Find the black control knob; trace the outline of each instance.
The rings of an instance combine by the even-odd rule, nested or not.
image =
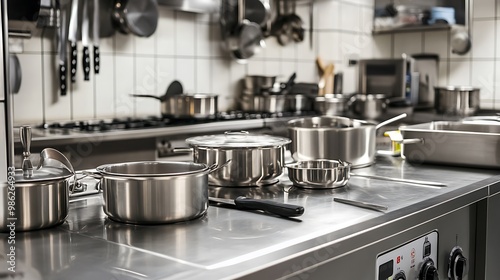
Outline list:
[[[436,268],[432,259],[427,259],[422,265],[419,276],[419,280],[438,280],[439,278],[438,272]]]
[[[451,250],[450,254],[448,272],[448,278],[452,280],[461,280],[466,276],[467,272],[467,260],[464,255],[463,252],[462,248],[458,246],[456,246]]]
[[[407,279],[405,275],[404,271],[399,271],[394,277],[393,279],[396,280],[405,280]]]

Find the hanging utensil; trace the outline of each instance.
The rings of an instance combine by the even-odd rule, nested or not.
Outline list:
[[[67,11],[66,7],[67,1],[58,1],[59,7],[58,6],[59,14],[58,37],[58,49],[59,61],[58,60],[59,67],[59,74],[60,94],[64,96],[67,92],[67,70],[66,47],[66,43],[68,34],[67,27]]]
[[[158,4],[156,0],[116,0],[113,13],[113,21],[116,29],[123,34],[127,34],[131,33],[140,37],[149,37],[154,33],[157,27],[159,15],[158,8]]]
[[[76,82],[77,60],[77,46],[78,16],[78,0],[72,0],[71,12],[70,17],[69,30],[68,39],[70,43],[71,52],[70,55],[70,70],[71,82]]]
[[[265,200],[246,198],[248,197],[239,196],[238,198],[232,199],[209,197],[209,201],[213,203],[217,203],[227,205],[232,205],[241,210],[258,210],[273,214],[284,217],[294,217],[301,216],[304,212],[304,207],[298,205],[288,204],[278,202],[270,200]]]
[[[88,81],[90,77],[90,60],[89,47],[88,49],[89,43],[89,35],[90,37],[89,30],[89,22],[88,5],[88,1],[91,1],[89,0],[83,0],[83,4],[82,27],[82,33],[81,31],[82,38],[83,52],[82,63],[84,74],[84,80]]]
[[[98,74],[100,70],[100,59],[99,42],[100,36],[99,31],[100,33],[99,14],[99,1],[101,0],[93,0],[93,30],[92,43],[93,41],[94,73]]]
[[[244,61],[249,58],[256,54],[261,48],[265,47],[265,43],[263,39],[263,34],[260,26],[256,23],[248,21],[245,17],[245,0],[238,0],[238,5],[237,9],[238,13],[238,24],[234,31],[226,38],[226,42],[230,51],[232,56],[237,60]]]
[[[183,88],[182,84],[179,81],[175,80],[168,86],[168,87],[166,91],[165,96],[171,96],[183,94]]]

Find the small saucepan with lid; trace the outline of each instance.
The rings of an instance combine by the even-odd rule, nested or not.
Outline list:
[[[30,157],[31,128],[28,126],[23,126],[20,130],[21,141],[23,145],[23,169],[16,169],[8,170],[8,184],[4,184],[0,185],[0,197],[3,205],[6,205],[0,209],[0,232],[15,231],[25,231],[42,229],[58,225],[63,223],[68,215],[69,207],[69,195],[75,183],[75,173],[71,164],[63,154],[56,150],[51,148],[44,149],[40,154],[41,159],[38,167],[33,168]],[[11,226],[13,221],[16,226]]]

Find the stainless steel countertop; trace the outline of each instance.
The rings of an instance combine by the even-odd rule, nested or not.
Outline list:
[[[138,226],[112,222],[102,211],[101,194],[75,199],[70,203],[70,213],[64,225],[49,229],[16,234],[17,269],[30,279],[132,279],[211,279],[260,278],[275,279],[293,272],[289,262],[299,255],[326,248],[327,255],[318,255],[310,264],[339,256],[381,238],[387,234],[396,233],[433,215],[459,208],[485,198],[494,190],[499,191],[497,187],[489,188],[500,180],[499,171],[427,165],[411,165],[400,158],[378,157],[375,165],[356,170],[356,173],[369,174],[442,182],[448,184],[446,188],[429,187],[353,177],[345,188],[326,190],[306,190],[292,187],[285,174],[279,183],[273,186],[253,188],[232,188],[210,187],[211,196],[232,197],[243,195],[303,205],[305,209],[305,214],[297,219],[285,219],[253,212],[247,212],[221,207],[210,206],[206,215],[199,219],[183,223],[155,226]],[[379,212],[333,202],[333,197],[337,197],[364,201],[389,206],[387,212]],[[8,242],[0,242],[0,257],[6,257]],[[1,272],[6,269],[6,262],[2,260]],[[6,241],[7,235],[3,234],[1,239]]]

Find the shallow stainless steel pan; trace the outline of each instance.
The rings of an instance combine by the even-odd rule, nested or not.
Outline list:
[[[362,177],[372,179],[391,181],[403,183],[441,187],[446,187],[445,184],[437,182],[397,178],[373,175],[357,174],[350,172],[351,168],[351,164],[347,162],[339,160],[319,160],[301,161],[285,165],[288,171],[288,175],[293,184],[298,187],[305,188],[336,188],[345,186],[351,177]]]

